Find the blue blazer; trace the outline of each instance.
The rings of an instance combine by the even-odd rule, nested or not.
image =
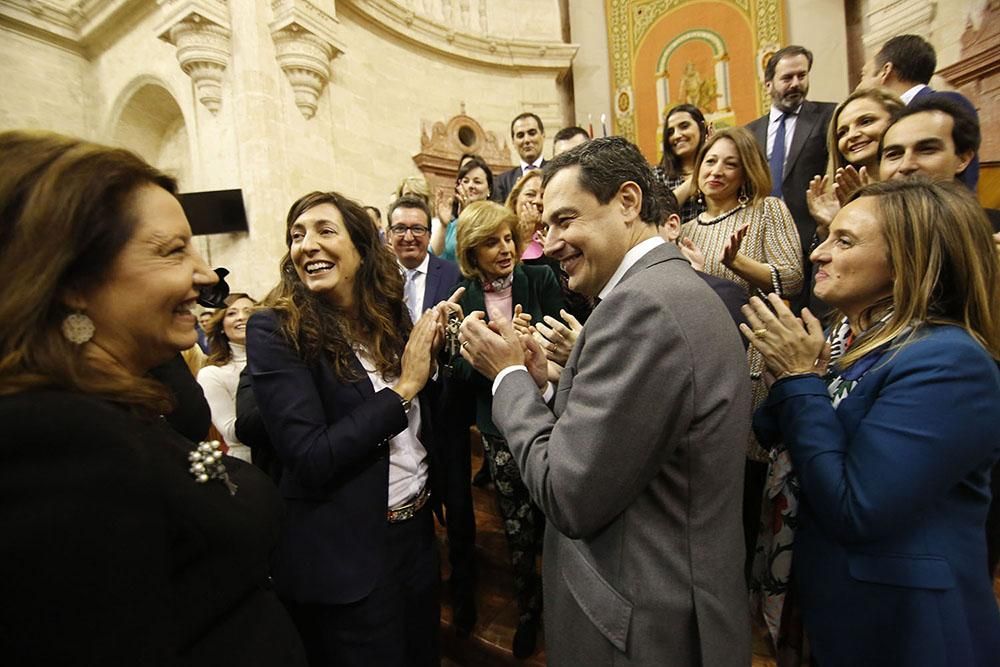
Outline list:
[[[800,525],[795,537],[793,566],[806,630],[819,665],[996,665],[1000,655],[1000,615],[987,571],[984,527],[990,496],[990,471],[1000,454],[1000,369],[981,346],[956,326],[927,326],[912,335],[901,348],[870,355],[846,371],[848,377],[868,368],[857,385],[834,411],[824,381],[816,377],[790,378],[774,384],[753,425],[762,441],[785,440],[801,485]]]
[[[429,253],[428,273],[425,280],[425,288],[422,306],[422,311],[426,311],[451,296],[461,280],[461,275],[458,267],[454,262],[437,257]]]
[[[284,468],[279,487],[287,506],[286,524],[272,565],[272,576],[279,595],[301,603],[344,604],[362,599],[371,592],[382,569],[388,523],[386,519],[389,465],[388,440],[408,427],[399,396],[387,388],[376,392],[359,362],[354,361],[361,379],[353,383],[339,380],[326,360],[310,364],[303,360],[281,332],[278,316],[272,309],[254,313],[247,326],[248,366],[258,407],[274,449]],[[430,423],[430,392],[420,392],[422,426],[421,441],[433,463],[432,438],[424,436]]]

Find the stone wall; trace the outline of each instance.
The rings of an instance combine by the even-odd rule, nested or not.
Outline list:
[[[419,152],[422,126],[452,117],[464,110],[486,129],[507,140],[510,119],[522,110],[533,110],[544,119],[550,138],[562,124],[564,109],[557,79],[569,69],[576,48],[562,43],[558,0],[345,0],[312,4],[306,0],[257,0],[230,4],[223,0],[96,0],[73,9],[67,0],[50,0],[42,13],[28,0],[13,0],[0,6],[0,73],[4,78],[4,95],[0,96],[0,129],[29,127],[49,129],[128,147],[178,176],[183,191],[243,188],[250,232],[200,237],[196,240],[213,265],[229,267],[233,289],[261,296],[276,282],[277,262],[284,250],[284,216],[295,197],[315,189],[335,189],[384,210],[398,181],[418,172],[412,158]]]

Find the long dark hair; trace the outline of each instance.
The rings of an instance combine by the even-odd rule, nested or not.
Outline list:
[[[227,310],[238,300],[245,299],[256,305],[258,302],[246,293],[231,293],[226,299],[226,307],[218,309],[211,317],[205,331],[208,342],[208,356],[205,362],[207,365],[224,366],[232,359],[232,351],[228,337],[225,332],[223,324]]]
[[[705,143],[708,132],[707,125],[704,115],[696,106],[689,104],[679,104],[670,109],[664,117],[662,137],[662,157],[660,166],[667,178],[674,178],[680,175],[682,171],[681,159],[673,152],[669,139],[668,121],[671,116],[677,113],[685,112],[689,114],[699,127],[700,134],[697,146],[693,155],[698,156]]]
[[[291,247],[290,228],[298,218],[310,209],[323,204],[331,204],[340,212],[349,236],[361,259],[353,287],[357,315],[351,315],[305,287],[299,278],[288,251],[280,260],[280,282],[263,301],[263,306],[273,308],[279,315],[285,336],[303,358],[314,362],[325,356],[333,366],[334,374],[342,381],[360,380],[354,364],[354,346],[361,343],[383,377],[398,377],[401,370],[401,358],[412,324],[403,300],[403,278],[394,257],[381,241],[367,214],[359,204],[336,192],[312,192],[300,198],[291,206],[286,219],[286,247]]]
[[[149,416],[171,412],[174,403],[165,387],[152,379],[138,377],[93,361],[79,346],[68,341],[61,333],[61,323],[71,311],[62,299],[67,290],[89,290],[105,281],[114,261],[133,234],[138,222],[130,209],[134,196],[142,187],[157,186],[174,195],[176,182],[131,152],[57,134],[45,132],[12,131],[0,133],[0,273],[6,281],[0,301],[0,396],[43,387],[55,387],[98,396]]]

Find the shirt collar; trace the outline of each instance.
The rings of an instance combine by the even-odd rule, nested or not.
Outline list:
[[[521,161],[521,166],[522,174],[527,171],[527,167],[531,166],[534,168],[541,168],[541,167],[544,158],[540,155],[535,161],[530,163]]]
[[[918,84],[905,91],[900,97],[905,105],[909,105],[912,100],[919,92],[925,88],[927,88],[927,84]]]
[[[787,113],[786,112],[776,107],[772,105],[770,111],[769,118],[769,122],[772,123],[778,122],[782,115]],[[796,116],[801,112],[802,106],[801,104],[798,108],[791,112],[787,112],[791,115]]]
[[[615,288],[628,270],[652,249],[665,243],[664,239],[659,236],[654,236],[637,244],[627,251],[615,272],[601,291],[597,297],[603,300]]]
[[[421,263],[416,269],[419,273],[425,275],[428,273],[429,261],[429,252],[428,252]],[[404,275],[410,270],[397,261],[397,263]]]

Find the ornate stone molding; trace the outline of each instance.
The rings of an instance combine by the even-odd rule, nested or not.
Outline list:
[[[276,51],[276,60],[288,79],[294,92],[296,105],[306,119],[312,118],[316,111],[319,98],[331,75],[330,61],[345,50],[338,36],[339,23],[335,17],[307,0],[273,0],[272,5],[274,20],[269,26]]]
[[[229,61],[231,53],[228,7],[226,0],[160,0],[161,7],[166,11],[166,18],[156,31],[160,39],[175,46],[177,58],[181,68],[191,79],[194,85],[196,98],[214,115],[218,112],[222,101],[222,78]]]
[[[475,34],[461,30],[416,13],[394,0],[341,0],[342,4],[348,5],[355,11],[385,29],[419,47],[446,56],[480,64],[516,70],[564,71],[569,68],[578,49],[578,45],[555,41],[526,40],[511,38],[494,37],[486,34]],[[480,18],[480,23],[485,25],[485,19]]]
[[[867,13],[868,28],[862,39],[866,51],[870,53],[877,49],[892,36],[904,34],[917,34],[929,38],[936,9],[937,0],[880,0],[871,4]]]
[[[115,35],[136,24],[151,8],[147,0],[80,0],[73,2],[54,0],[2,0],[0,4],[0,24],[32,35],[43,40],[86,56],[91,55],[105,46],[109,35]]]
[[[445,121],[422,121],[421,152],[412,157],[414,162],[428,181],[433,193],[448,197],[453,196],[458,158],[464,153],[473,153],[481,156],[496,174],[511,168],[510,150],[505,141],[501,141],[495,132],[485,130],[479,122],[467,115],[464,102],[460,113]]]

